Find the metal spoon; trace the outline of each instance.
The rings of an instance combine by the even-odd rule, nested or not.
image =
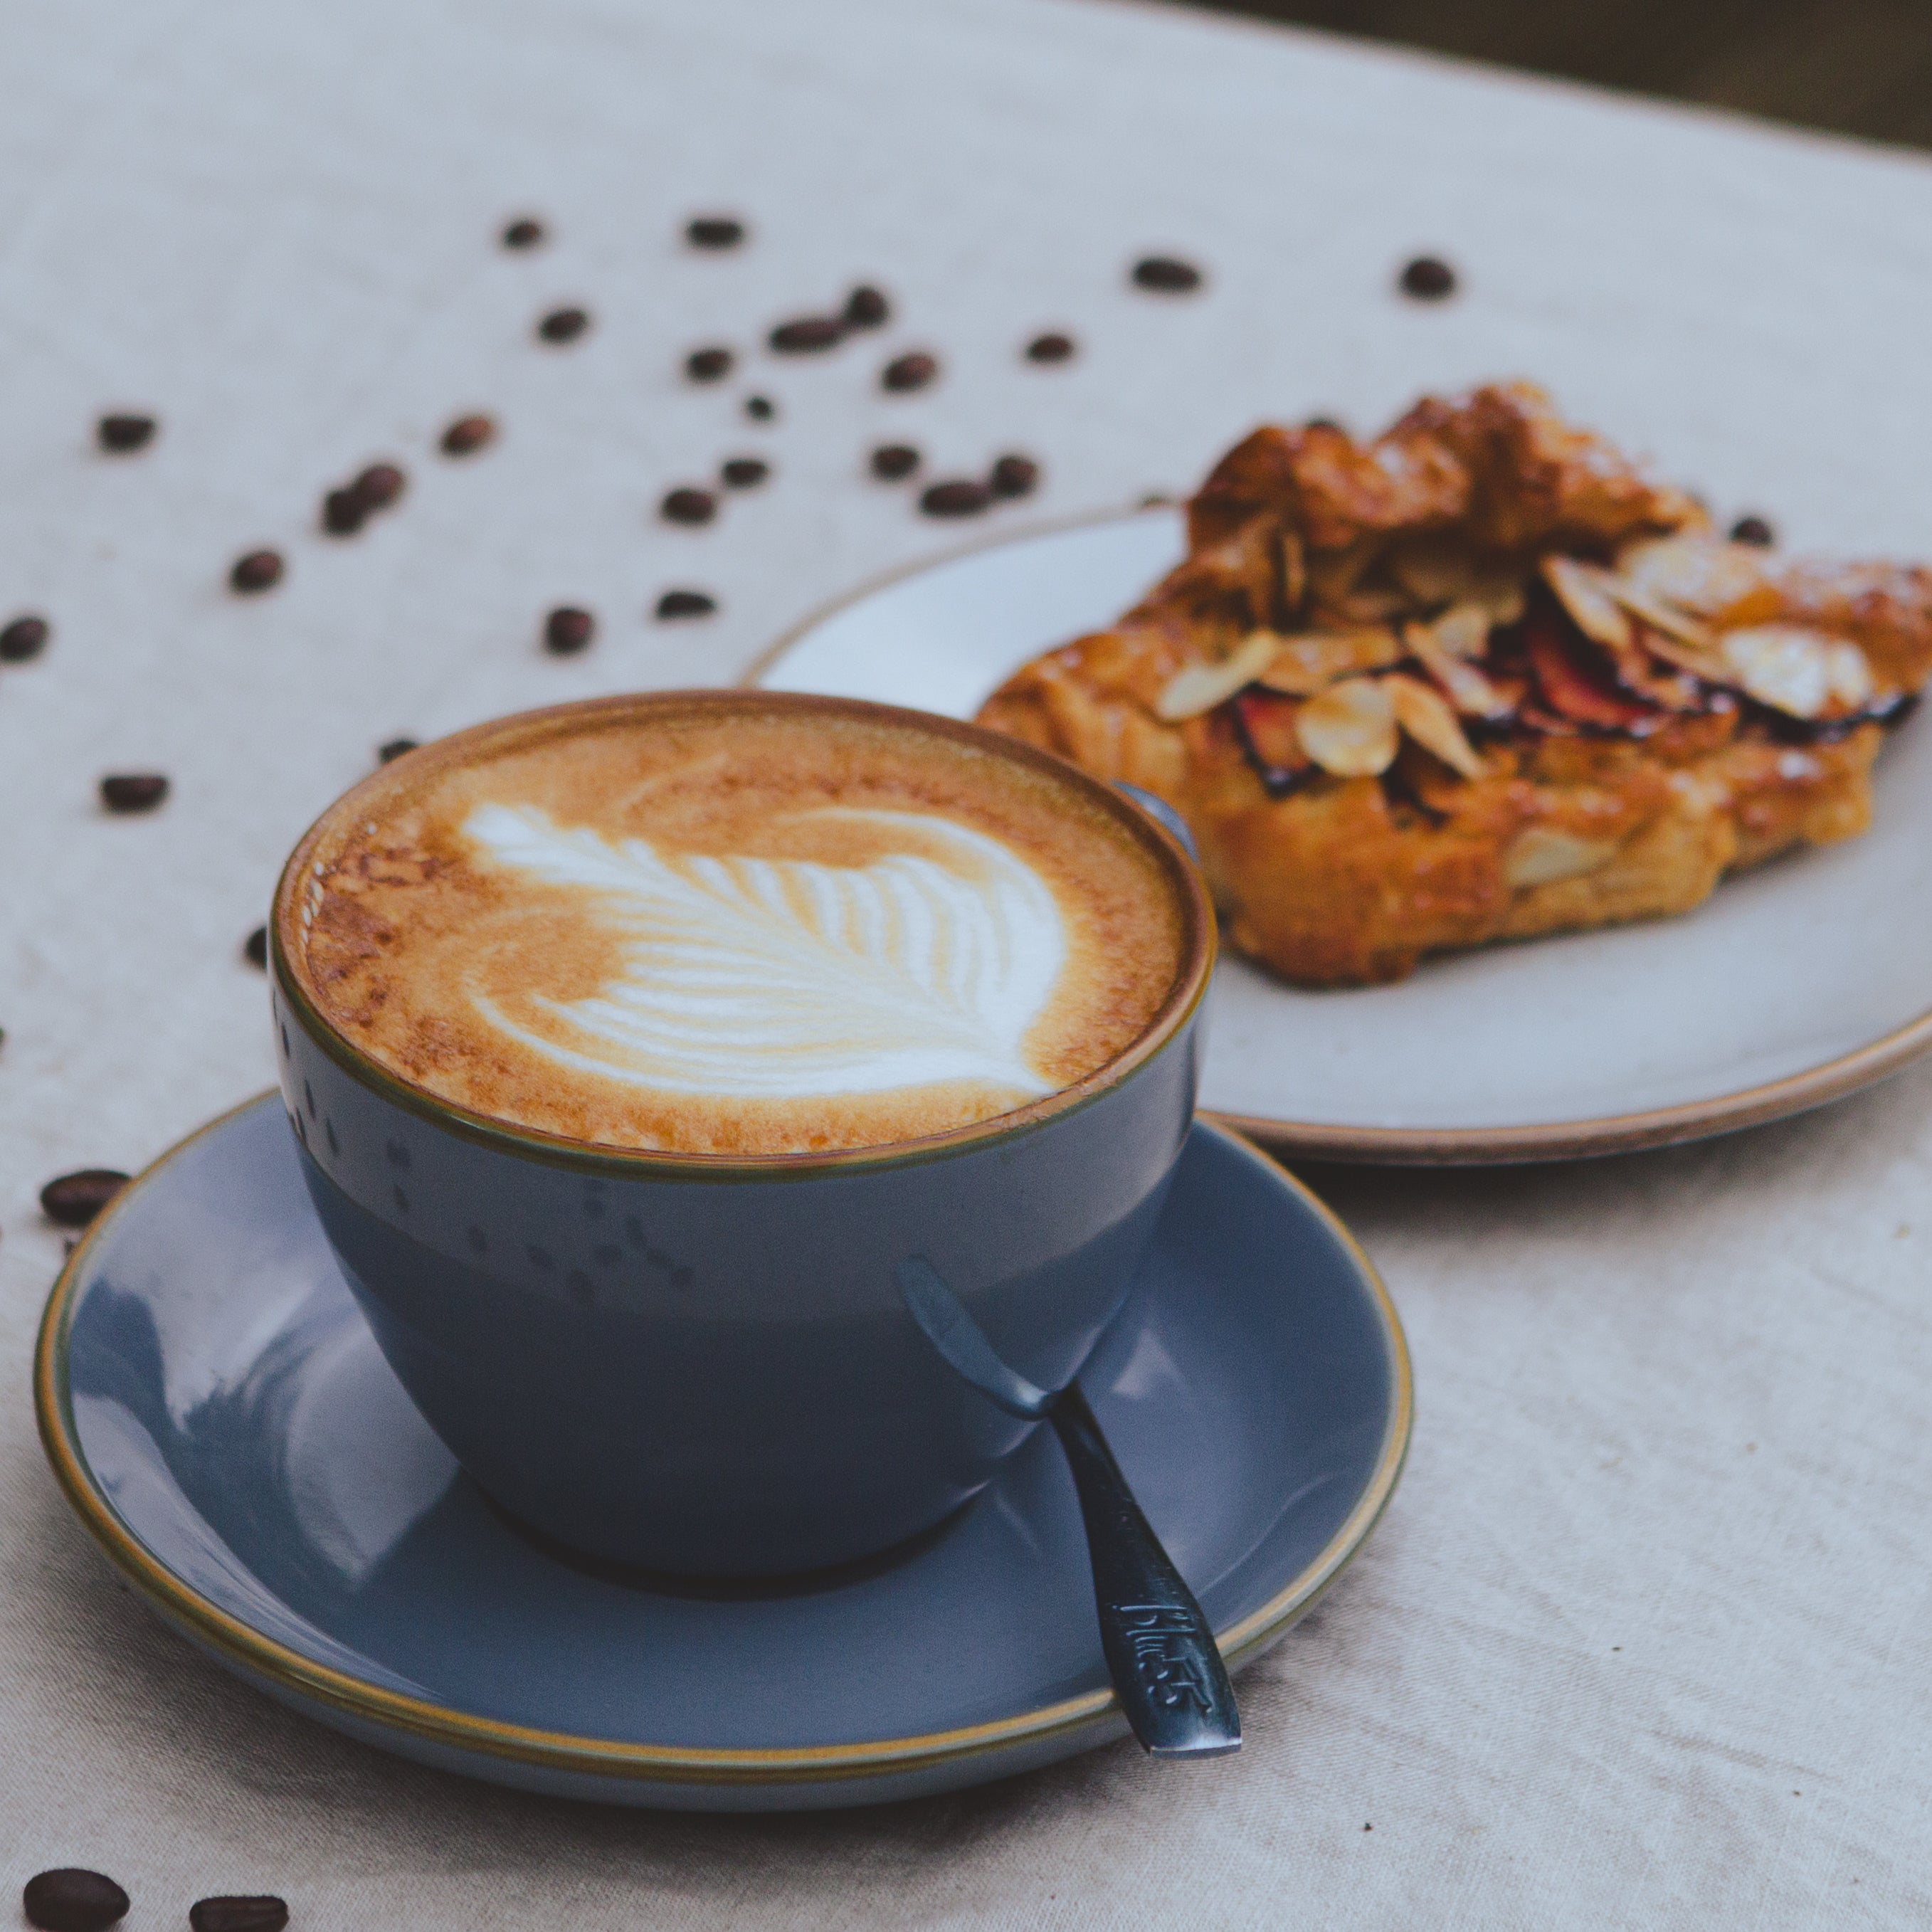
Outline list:
[[[1142,1514],[1076,1382],[1058,1392],[1041,1390],[1003,1362],[972,1316],[927,1260],[916,1256],[898,1264],[896,1280],[908,1312],[942,1357],[963,1378],[1011,1415],[1052,1423],[1075,1483],[1087,1533],[1102,1648],[1113,1684],[1135,1736],[1150,1755],[1166,1759],[1219,1756],[1240,1748],[1239,1715],[1224,1662],[1199,1606]]]

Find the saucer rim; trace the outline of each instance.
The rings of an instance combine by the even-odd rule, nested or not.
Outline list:
[[[1372,1165],[1436,1166],[1536,1163],[1637,1151],[1711,1138],[1784,1119],[1836,1101],[1894,1074],[1932,1048],[1932,1006],[1900,1025],[1840,1054],[1773,1080],[1689,1102],[1580,1119],[1463,1127],[1391,1127],[1296,1120],[1208,1108],[1198,1117],[1287,1157]],[[1186,513],[1186,498],[1054,518],[966,540],[874,574],[840,595],[821,602],[779,634],[738,676],[739,686],[767,689],[766,680],[807,637],[842,612],[898,584],[983,553],[1138,518]]]
[[[34,1360],[34,1409],[44,1448],[66,1499],[112,1562],[164,1619],[228,1663],[284,1695],[322,1705],[344,1717],[440,1746],[536,1768],[650,1784],[749,1786],[814,1784],[892,1777],[1106,1727],[1120,1717],[1118,1699],[1108,1688],[980,1724],[928,1734],[838,1744],[754,1749],[648,1744],[584,1736],[490,1719],[378,1686],[309,1658],[256,1630],[202,1594],[149,1551],[95,1483],[79,1442],[67,1371],[70,1321],[92,1252],[134,1199],[187,1151],[252,1108],[281,1100],[272,1088],[226,1110],[174,1144],[140,1172],[98,1216],[68,1258],[50,1292],[38,1334]],[[1236,1669],[1312,1608],[1358,1553],[1392,1497],[1407,1456],[1413,1426],[1413,1369],[1402,1323],[1378,1272],[1339,1215],[1245,1137],[1204,1116],[1196,1125],[1226,1141],[1312,1210],[1349,1258],[1366,1290],[1390,1367],[1390,1398],[1382,1443],[1362,1496],[1320,1552],[1265,1604],[1216,1636],[1226,1660]]]

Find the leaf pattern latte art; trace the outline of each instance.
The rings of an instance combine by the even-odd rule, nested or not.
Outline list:
[[[532,992],[528,1024],[484,994],[472,995],[478,1012],[506,1035],[560,1064],[667,1092],[752,1100],[875,1093],[948,1081],[974,1081],[1037,1096],[1050,1088],[1023,1057],[1022,1042],[1051,996],[1066,952],[1066,930],[1051,890],[1031,868],[999,841],[937,816],[843,808],[800,814],[801,820],[837,816],[926,849],[893,852],[860,868],[805,861],[662,852],[641,838],[611,842],[590,828],[561,829],[536,808],[486,804],[471,812],[463,831],[500,866],[545,883],[580,888],[586,913],[623,940],[624,973],[588,998],[561,1002]],[[936,846],[954,862],[925,856]]]

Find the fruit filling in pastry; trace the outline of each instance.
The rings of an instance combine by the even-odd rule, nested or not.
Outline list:
[[[1886,731],[1906,716],[1932,664],[1932,571],[1900,565],[1791,563],[1762,545],[1723,539],[1694,497],[1653,482],[1600,438],[1564,424],[1538,388],[1514,383],[1421,404],[1367,445],[1328,424],[1257,429],[1223,458],[1188,507],[1188,557],[1112,627],[1043,655],[1018,670],[982,707],[980,721],[1166,798],[1188,821],[1234,945],[1296,983],[1340,986],[1397,980],[1432,952],[1688,911],[1730,871],[1858,834],[1870,820],[1870,769]]]

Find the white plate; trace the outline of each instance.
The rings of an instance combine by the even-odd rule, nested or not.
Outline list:
[[[1394,986],[1313,992],[1292,989],[1238,958],[1222,967],[1214,994],[1202,1104],[1279,1149],[1341,1159],[1436,1162],[1553,1159],[1694,1138],[1782,1116],[1837,1097],[1893,1071],[1932,1043],[1932,721],[1905,724],[1880,758],[1873,831],[1848,844],[1794,855],[1730,882],[1689,916],[1450,956]],[[1012,669],[1039,650],[1110,622],[1183,554],[1180,513],[1166,508],[1040,531],[964,551],[866,586],[796,628],[759,662],[750,680],[767,688],[865,698],[967,718]]]

